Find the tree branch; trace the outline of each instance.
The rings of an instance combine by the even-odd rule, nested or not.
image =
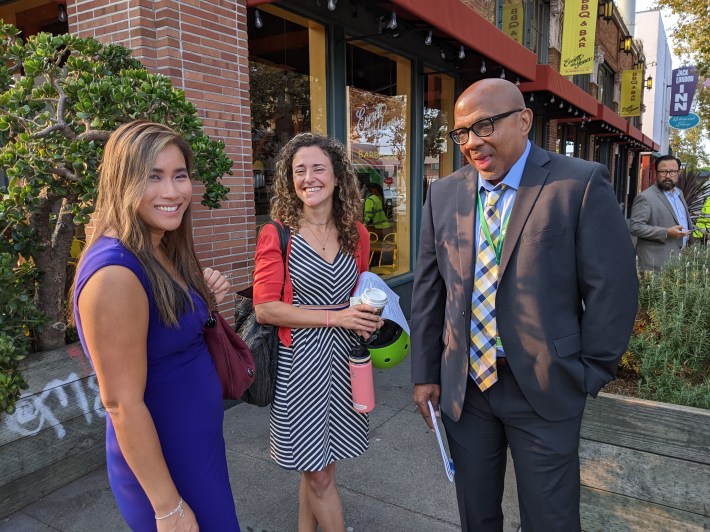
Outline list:
[[[81,181],[76,175],[65,167],[61,166],[62,167],[50,167],[46,170],[51,173],[60,176],[69,180],[77,183]]]
[[[108,139],[111,133],[110,131],[102,130],[88,130],[75,137],[79,140],[85,140],[89,141],[96,140],[100,140],[104,141]]]

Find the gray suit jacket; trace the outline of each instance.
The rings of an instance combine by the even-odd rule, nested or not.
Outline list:
[[[632,209],[630,221],[630,233],[638,238],[636,246],[640,269],[646,271],[659,271],[673,253],[678,254],[682,248],[683,238],[673,238],[667,236],[667,228],[674,226],[679,224],[676,214],[667,197],[655,183],[645,190],[635,198]],[[681,201],[686,212],[688,224],[692,225],[690,215],[682,191],[679,190]]]
[[[619,361],[626,348],[636,314],[638,287],[633,249],[627,227],[608,181],[608,171],[604,166],[547,152],[533,145],[529,155],[513,207],[502,252],[496,301],[498,331],[510,366],[527,400],[539,415],[548,420],[566,419],[581,413],[588,393],[594,396],[613,378]],[[475,254],[474,238],[477,173],[468,166],[430,185],[423,211],[420,246],[412,298],[412,382],[417,383],[437,383],[441,385],[440,408],[455,421],[460,417],[468,376],[471,303]]]

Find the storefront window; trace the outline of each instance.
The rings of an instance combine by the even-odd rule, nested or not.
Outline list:
[[[411,73],[409,61],[367,45],[348,44],[346,70],[348,117],[348,143],[352,161],[361,183],[365,205],[364,220],[370,232],[371,246],[370,269],[385,278],[408,272],[410,268],[410,192],[409,131]]]
[[[598,73],[598,89],[597,100],[613,110],[614,86],[614,73],[606,63],[604,63],[599,66]]]
[[[251,106],[251,123],[254,181],[254,196],[257,230],[269,219],[270,193],[276,158],[281,147],[296,134],[309,131],[326,133],[325,98],[325,33],[322,27],[310,21],[270,6],[260,6],[261,28],[254,26],[254,13],[249,13],[249,75]]]
[[[426,77],[426,84],[424,96],[423,137],[424,168],[423,199],[425,199],[429,185],[434,181],[453,172],[453,144],[447,132],[453,128],[454,80],[449,76],[438,74],[431,74]]]

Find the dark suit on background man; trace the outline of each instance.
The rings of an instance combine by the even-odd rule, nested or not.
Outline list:
[[[630,233],[637,237],[636,249],[639,262],[639,269],[643,271],[659,271],[673,254],[678,255],[684,246],[684,241],[691,238],[691,217],[683,193],[676,185],[678,181],[681,162],[672,156],[663,156],[655,161],[657,182],[635,197],[630,218]],[[675,202],[681,216],[685,216],[684,225],[670,202]],[[670,171],[673,175],[660,175]],[[671,201],[665,193],[671,194]]]
[[[494,78],[475,83],[456,101],[455,126],[462,129],[494,115],[494,132],[482,139],[471,132],[461,151],[472,164],[430,185],[423,213],[420,243],[412,300],[412,380],[415,384],[414,400],[431,427],[425,401],[440,405],[456,472],[456,484],[462,530],[502,530],[501,505],[507,448],[509,444],[515,465],[523,531],[579,530],[579,476],[578,445],[581,420],[587,394],[593,396],[612,379],[629,339],[636,311],[638,290],[633,248],[603,165],[550,153],[532,145],[513,202],[500,259],[495,306],[497,328],[503,350],[498,352],[498,381],[482,393],[469,374],[471,310],[478,237],[476,200],[480,178],[493,183],[505,182],[505,175],[524,153],[532,118],[531,110],[507,112],[525,107],[521,94],[512,83]]]

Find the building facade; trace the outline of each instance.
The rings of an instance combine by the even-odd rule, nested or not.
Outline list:
[[[288,0],[65,0],[25,0],[0,6],[0,17],[17,24],[28,35],[37,31],[65,31],[127,46],[150,70],[167,75],[199,109],[207,134],[223,141],[234,163],[233,175],[224,177],[231,194],[221,210],[209,211],[196,205],[195,237],[203,263],[231,272],[237,288],[250,284],[256,236],[269,217],[270,185],[279,148],[298,132],[313,131],[337,137],[347,145],[363,188],[369,183],[380,185],[390,226],[386,235],[373,233],[371,269],[384,277],[401,298],[403,307],[408,313],[422,207],[429,184],[461,166],[461,156],[446,134],[453,124],[453,105],[458,94],[471,83],[486,77],[501,77],[518,84],[535,116],[531,140],[550,150],[607,164],[621,209],[629,211],[640,173],[639,152],[655,150],[654,141],[642,133],[640,116],[627,120],[618,115],[621,71],[645,65],[643,46],[636,40],[626,51],[619,49],[628,31],[615,5],[608,19],[596,19],[594,73],[567,79],[559,73],[563,5],[561,0],[436,0]],[[64,27],[30,26],[28,9],[39,9],[55,19],[64,9]]]

